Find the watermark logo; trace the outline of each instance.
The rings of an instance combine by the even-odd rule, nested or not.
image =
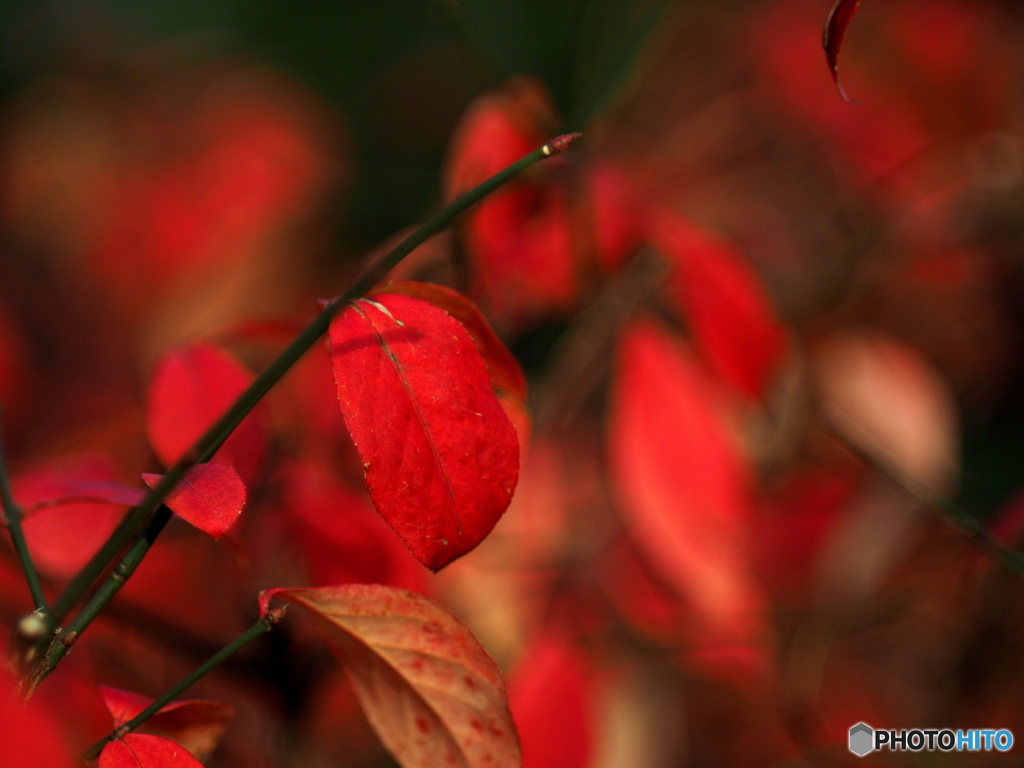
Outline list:
[[[849,729],[849,750],[857,756],[862,757],[873,751],[873,729],[862,721]]]
[[[871,752],[886,749],[893,751],[990,751],[994,750],[1005,752],[1012,748],[1014,741],[1013,733],[1006,729],[975,729],[969,730],[933,729],[889,730],[873,728],[861,721],[849,729],[848,747],[850,752],[862,758]]]

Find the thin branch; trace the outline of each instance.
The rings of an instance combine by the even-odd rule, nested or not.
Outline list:
[[[276,609],[269,612],[258,620],[247,630],[154,701],[137,715],[94,744],[82,754],[82,761],[88,762],[97,758],[106,744],[120,738],[135,730],[152,716],[200,679],[252,640],[270,631],[283,615],[284,609]]]
[[[131,575],[170,517],[170,511],[161,503],[192,465],[208,461],[243,419],[271,388],[328,329],[333,316],[355,299],[364,295],[407,255],[430,237],[446,228],[452,220],[531,165],[565,150],[581,134],[568,134],[553,139],[464,194],[438,212],[378,262],[369,265],[349,290],[327,303],[318,317],[297,336],[239,397],[235,402],[166,473],[162,479],[124,519],[107,541],[69,585],[45,619],[50,633],[110,565],[130,540],[145,529],[91,600],[51,647],[44,664],[40,665],[29,688],[30,692],[52,670],[82,632]]]
[[[14,500],[11,489],[3,442],[2,411],[0,411],[0,502],[3,506],[5,520],[12,542],[21,564],[37,612],[44,614],[48,611],[46,600],[38,572],[33,564],[21,524],[21,510]],[[36,617],[32,613],[29,618]]]
[[[970,537],[983,552],[1000,565],[1019,576],[1024,577],[1024,555],[1007,546],[973,514],[951,498],[940,493],[905,472],[876,445],[871,450],[863,447],[874,443],[873,439],[849,419],[842,416],[835,407],[830,417],[840,422],[829,430],[836,436],[852,451],[879,470],[892,482],[928,510],[938,513],[944,522],[951,523],[961,532]]]

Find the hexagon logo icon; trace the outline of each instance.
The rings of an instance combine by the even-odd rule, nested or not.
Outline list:
[[[849,729],[849,738],[848,745],[849,751],[859,757],[863,757],[873,751],[873,728],[862,722],[855,725]]]

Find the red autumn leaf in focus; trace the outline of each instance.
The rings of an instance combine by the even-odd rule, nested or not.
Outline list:
[[[510,502],[518,476],[519,447],[516,432],[491,389],[485,364],[464,327],[441,309],[407,296],[379,294],[368,300],[359,300],[340,313],[330,325],[330,352],[342,414],[364,464],[366,484],[376,509],[420,561],[435,571],[474,548],[490,532]]]
[[[368,719],[383,743],[404,768],[432,768],[440,764],[472,768],[519,768],[520,748],[508,706],[504,681],[495,663],[464,624],[443,607],[416,593],[377,585],[353,585],[312,589],[270,589],[260,594],[261,613],[266,613],[272,599],[281,599],[300,604],[313,613],[322,632],[344,658],[346,670]]]
[[[99,758],[99,768],[202,768],[202,764],[185,749],[171,740],[157,736],[131,733],[106,745]]]
[[[652,216],[650,235],[653,244],[669,258],[673,266],[672,286],[695,339],[697,349],[716,373],[752,399],[761,396],[787,349],[787,338],[756,273],[731,245],[667,210]]]
[[[146,430],[153,449],[165,466],[170,466],[199,438],[251,383],[253,376],[238,360],[224,350],[207,342],[198,342],[166,353],[156,364],[148,392]],[[252,483],[261,467],[266,449],[266,438],[262,409],[258,406],[242,422],[210,461],[232,466],[244,482]]]
[[[124,507],[133,505],[141,499],[141,491],[120,484],[117,480],[117,472],[109,457],[93,455],[82,457],[66,462],[57,462],[19,475],[13,481],[13,496],[26,515],[23,527],[36,566],[44,573],[60,577],[73,576],[99,548],[124,516]]]
[[[428,283],[408,281],[389,284],[381,288],[383,292],[410,296],[430,303],[442,309],[462,324],[472,339],[483,359],[489,375],[491,385],[502,407],[516,428],[522,452],[528,445],[532,423],[527,404],[527,382],[517,360],[504,345],[484,315],[472,301],[458,292],[444,286]]]
[[[487,198],[466,215],[463,231],[473,270],[473,295],[479,298],[490,316],[515,324],[549,310],[564,310],[573,303],[578,289],[570,229],[568,204],[564,190],[547,180],[518,179]],[[541,82],[518,76],[506,82],[500,89],[480,97],[464,114],[452,138],[444,179],[444,198],[449,201],[548,141],[557,122],[549,94]],[[549,174],[558,161],[548,161],[545,168],[536,168],[536,174]]]
[[[523,768],[588,768],[593,753],[595,737],[593,696],[595,692],[593,677],[583,653],[558,633],[547,632],[535,639],[522,655],[509,681],[509,703],[519,734],[523,756]]]
[[[223,702],[200,700],[171,701],[139,726],[143,732],[169,739],[188,750],[197,760],[204,761],[212,755],[234,713],[234,708]],[[111,687],[100,685],[99,690],[105,705],[113,717],[115,729],[134,718],[154,701],[150,698]]]
[[[317,586],[346,583],[381,583],[423,592],[426,588],[426,571],[373,508],[366,498],[335,479],[324,466],[308,460],[290,463],[284,470],[283,492],[286,506],[292,518],[289,527],[301,547],[312,583]]]
[[[238,518],[246,502],[246,487],[232,467],[220,464],[205,463],[191,467],[179,483],[163,501],[176,515],[218,540]],[[143,480],[153,488],[162,478],[162,474],[142,474]]]
[[[747,531],[751,514],[750,477],[719,408],[721,396],[679,342],[652,320],[637,320],[623,333],[616,362],[616,379],[608,437],[612,476],[622,512],[634,539],[666,581],[692,604],[701,620],[700,630],[712,646],[758,642],[763,639],[763,598],[748,569]]]
[[[56,724],[37,699],[23,704],[15,691],[16,682],[6,669],[0,667],[0,746],[4,768],[71,768],[75,764]]]
[[[523,404],[526,400],[527,390],[526,379],[516,359],[503,344],[477,306],[466,297],[451,289],[440,285],[418,282],[400,282],[381,287],[383,292],[408,296],[427,302],[443,310],[463,325],[483,358],[492,386],[496,393],[508,392]]]
[[[863,0],[837,0],[827,18],[823,33],[823,46],[825,50],[828,64],[841,97],[849,103],[855,103],[845,91],[839,81],[838,74],[838,56],[846,30],[860,5]]]

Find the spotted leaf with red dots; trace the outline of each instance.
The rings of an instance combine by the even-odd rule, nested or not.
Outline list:
[[[308,589],[273,588],[260,594],[261,613],[266,613],[272,600],[292,602],[310,610],[327,640],[342,656],[349,678],[371,725],[387,749],[404,768],[434,768],[441,765],[456,768],[518,768],[522,763],[519,742],[509,709],[505,684],[498,667],[469,629],[445,608],[423,596],[405,590],[377,585],[347,585]]]

